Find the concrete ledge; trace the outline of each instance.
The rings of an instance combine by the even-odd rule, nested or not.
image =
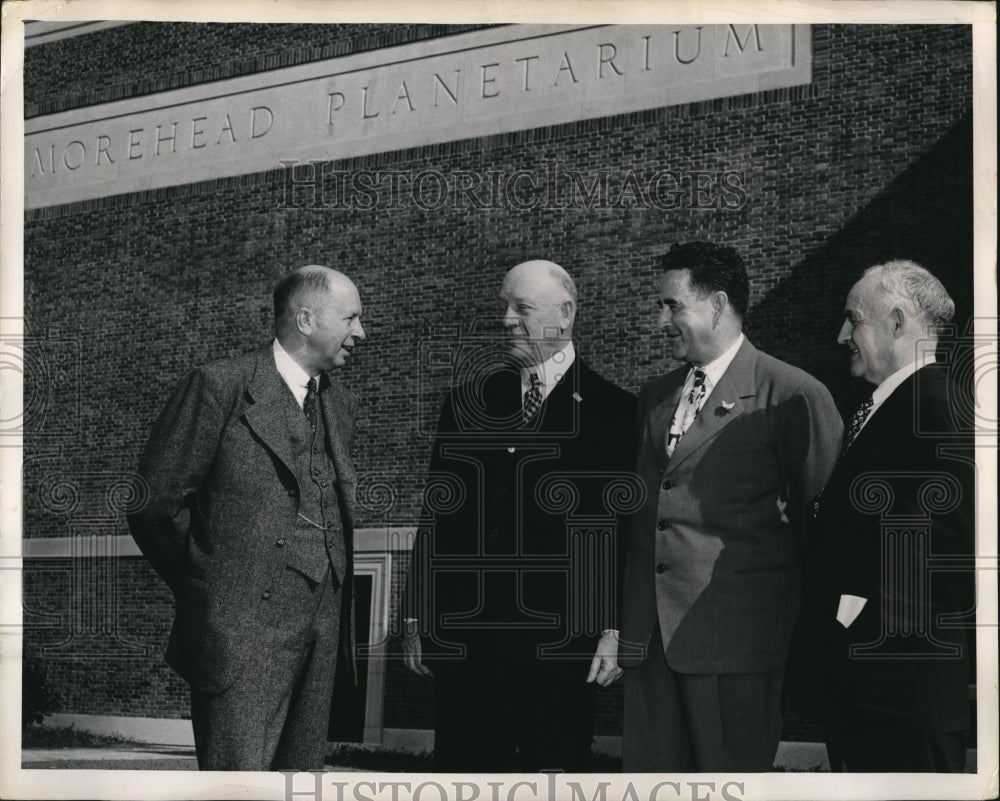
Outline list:
[[[194,742],[190,719],[164,719],[141,717],[90,715],[82,714],[54,714],[44,717],[43,725],[52,728],[69,728],[98,735],[118,737],[136,742],[177,746],[193,746]]]
[[[54,728],[71,728],[94,734],[118,737],[136,742],[170,746],[194,747],[190,720],[72,714],[56,714],[45,717],[43,725]],[[830,772],[830,767],[824,743],[782,741],[779,746],[774,765],[777,769],[795,772]],[[385,728],[381,743],[349,744],[358,748],[417,754],[430,754],[433,749],[433,731],[429,729]],[[622,737],[599,735],[594,737],[594,750],[601,755],[616,757],[621,755]],[[977,749],[970,749],[967,753],[966,773],[976,774]]]

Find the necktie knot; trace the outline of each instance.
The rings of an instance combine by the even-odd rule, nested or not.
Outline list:
[[[541,382],[537,373],[532,372],[529,377],[529,387],[525,392],[523,398],[523,422],[527,423],[534,417],[541,405],[543,400],[541,390]]]

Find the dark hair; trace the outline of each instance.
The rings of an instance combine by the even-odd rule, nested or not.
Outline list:
[[[326,292],[329,288],[328,276],[324,271],[298,269],[281,278],[276,284],[273,291],[275,321],[279,321],[293,299],[299,299],[303,295],[312,295]]]
[[[675,243],[661,258],[662,271],[689,269],[691,286],[702,295],[723,290],[727,295],[731,306],[738,316],[743,317],[748,307],[749,299],[749,284],[745,266],[740,256],[733,248],[712,243],[696,241],[685,243]]]

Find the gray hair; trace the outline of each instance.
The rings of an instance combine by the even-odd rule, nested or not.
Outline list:
[[[923,322],[928,326],[943,326],[950,322],[954,314],[954,302],[940,281],[924,267],[912,261],[906,260],[895,260],[874,266],[865,271],[864,276],[878,272],[879,281],[878,288],[883,300],[888,302],[886,295],[896,295],[910,302]]]

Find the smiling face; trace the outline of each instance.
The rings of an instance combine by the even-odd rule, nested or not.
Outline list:
[[[837,338],[838,343],[846,345],[850,353],[850,370],[853,377],[862,378],[877,386],[896,370],[891,316],[878,290],[878,276],[873,274],[864,277],[853,286],[848,295],[845,306],[844,321]]]
[[[552,274],[547,262],[526,262],[511,269],[504,278],[500,292],[500,300],[506,305],[502,321],[510,354],[520,363],[525,365],[540,364],[565,346],[571,335],[575,304],[564,287]]]
[[[660,282],[657,304],[659,308],[658,325],[667,335],[673,359],[697,365],[706,364],[718,356],[721,351],[714,321],[716,313],[710,296],[702,296],[691,286],[689,269],[677,269],[664,272]]]
[[[366,335],[360,320],[362,309],[359,294],[353,283],[341,274],[331,271],[326,290],[313,293],[297,312],[299,328],[305,338],[304,361],[303,367],[311,373],[341,368],[346,364],[356,343],[365,339]]]

